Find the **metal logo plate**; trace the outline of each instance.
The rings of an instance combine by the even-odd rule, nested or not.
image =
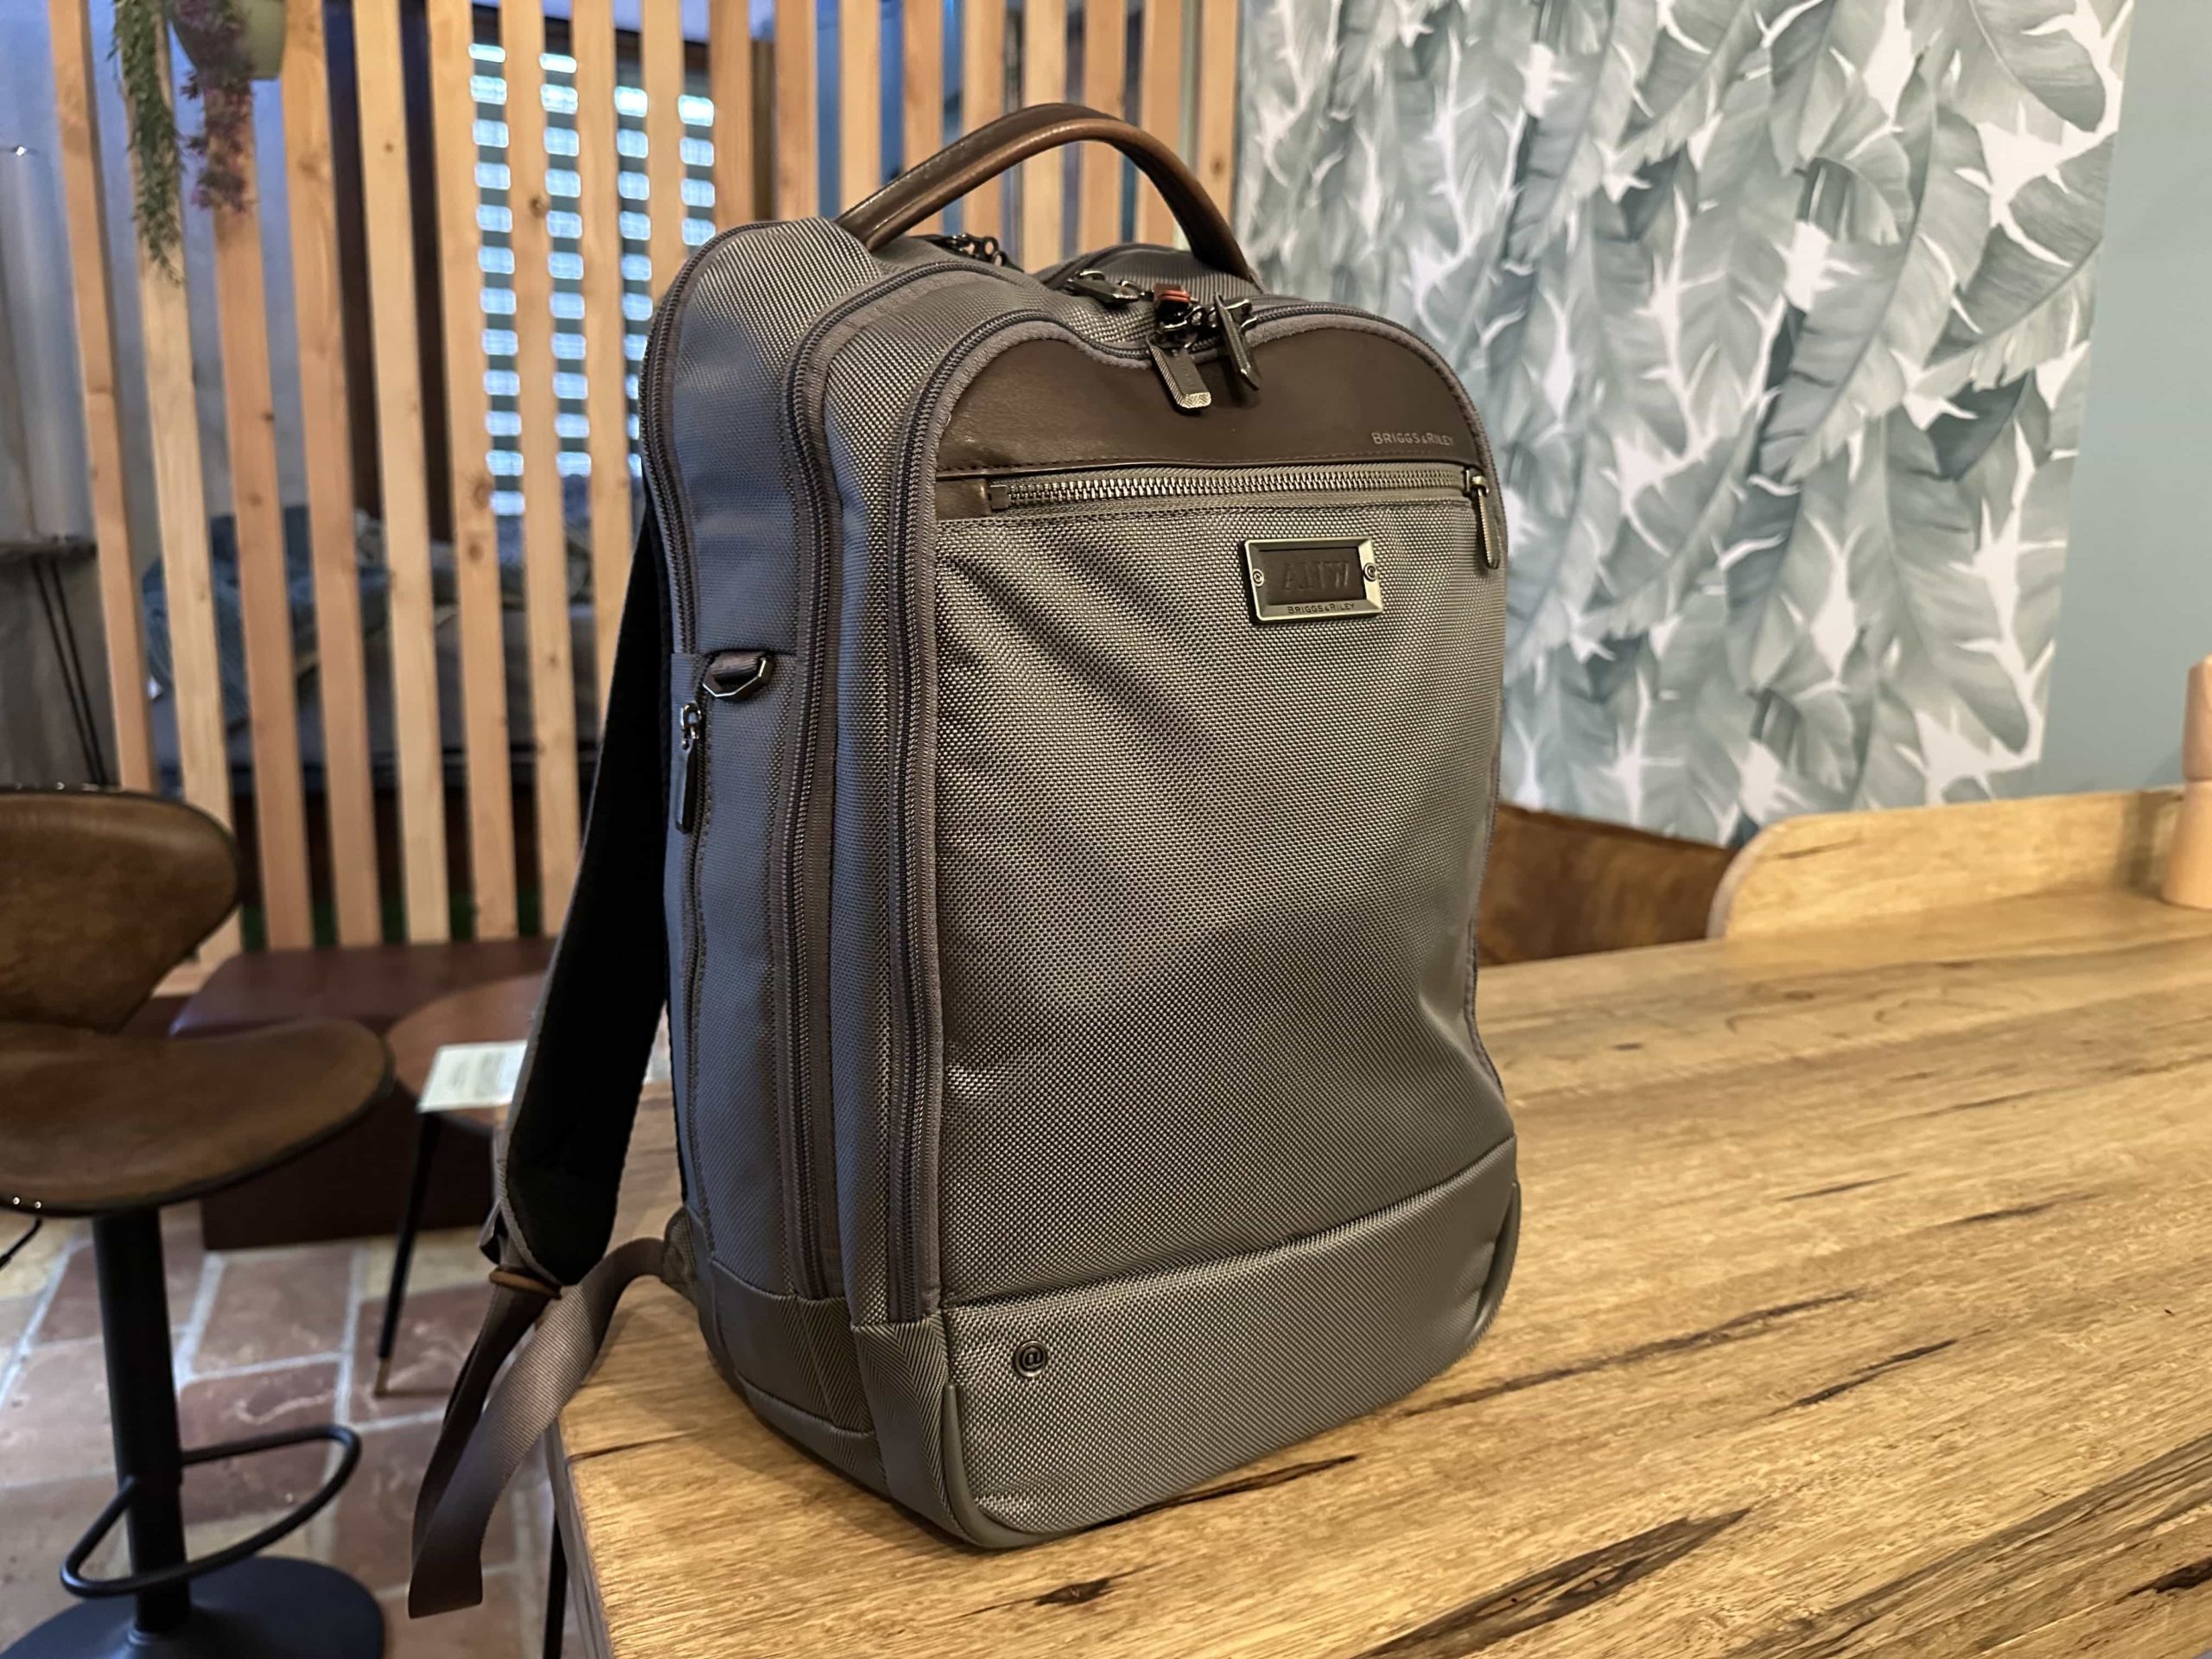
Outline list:
[[[1251,539],[1242,543],[1255,620],[1260,622],[1314,620],[1376,614],[1385,609],[1371,541],[1362,539]]]

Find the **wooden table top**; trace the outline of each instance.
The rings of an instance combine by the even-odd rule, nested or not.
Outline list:
[[[1526,1217],[1516,1279],[1493,1331],[1463,1363],[1397,1406],[1276,1455],[1173,1506],[1057,1542],[1000,1554],[959,1547],[779,1440],[714,1376],[689,1308],[657,1287],[635,1292],[598,1372],[564,1416],[553,1461],[575,1571],[603,1625],[588,1635],[617,1659],[730,1659],[734,1656],[1249,1656],[1252,1658],[1770,1659],[1839,1655],[2189,1657],[2212,1643],[2212,918],[2129,894],[2008,900],[1853,931],[1699,944],[1486,970],[1479,1009],[1521,1131]],[[677,1196],[666,1109],[643,1119],[626,1195],[625,1230],[656,1230]]]

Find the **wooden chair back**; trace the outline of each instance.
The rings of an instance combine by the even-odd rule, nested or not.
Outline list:
[[[1796,817],[1768,827],[1736,855],[1714,895],[1708,927],[1711,937],[1739,938],[1865,923],[2004,898],[2103,888],[2154,893],[2179,810],[2179,789],[2044,797]]]

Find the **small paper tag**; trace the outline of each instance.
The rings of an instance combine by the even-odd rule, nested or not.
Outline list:
[[[505,1107],[512,1100],[527,1046],[524,1041],[446,1045],[436,1051],[428,1078],[418,1097],[418,1109],[422,1113]]]

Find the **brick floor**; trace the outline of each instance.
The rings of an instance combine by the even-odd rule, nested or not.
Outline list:
[[[194,1207],[186,1205],[164,1214],[180,1416],[188,1445],[334,1419],[358,1428],[364,1441],[362,1462],[332,1508],[278,1548],[281,1553],[327,1561],[359,1577],[387,1610],[387,1659],[537,1659],[541,1649],[548,1499],[542,1474],[532,1465],[486,1539],[484,1606],[415,1624],[404,1613],[406,1545],[413,1496],[447,1389],[483,1306],[482,1269],[465,1232],[426,1237],[404,1316],[391,1393],[373,1396],[374,1343],[391,1261],[388,1241],[213,1254],[201,1251]],[[54,1223],[0,1277],[0,1648],[71,1601],[55,1580],[61,1554],[112,1491],[105,1387],[88,1231],[81,1224]],[[333,1454],[313,1446],[191,1471],[185,1491],[190,1547],[203,1551],[256,1530],[320,1482]],[[120,1548],[108,1548],[93,1564],[97,1570],[121,1570]]]

